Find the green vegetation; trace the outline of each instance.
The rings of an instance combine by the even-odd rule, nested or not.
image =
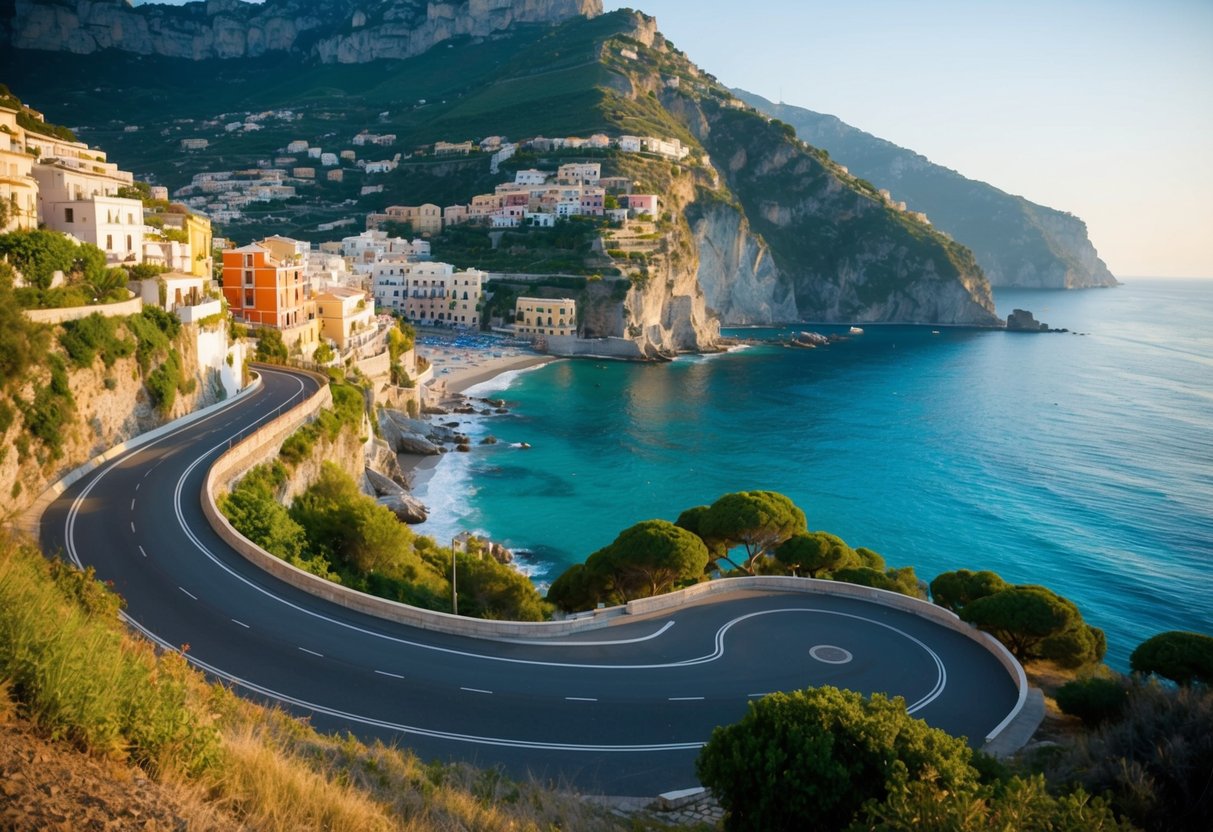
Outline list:
[[[1076,605],[1044,587],[1034,585],[1012,586],[994,572],[960,570],[941,574],[929,585],[936,604],[957,612],[961,619],[993,634],[1021,661],[1045,658],[1069,669],[1100,661],[1106,651],[1106,641],[1102,630],[1086,625]]]
[[[14,396],[14,400],[22,414],[26,431],[43,443],[50,452],[52,458],[59,458],[62,453],[62,429],[74,415],[74,398],[71,391],[65,363],[59,354],[49,354],[44,360],[50,372],[49,383],[39,385],[36,389],[32,402],[26,402]],[[22,446],[18,444],[19,457],[24,457]],[[26,437],[20,437],[18,443]]]
[[[356,482],[336,465],[325,462],[317,479],[288,506],[283,505],[284,486],[291,471],[306,460],[313,459],[322,440],[332,446],[343,433],[357,436],[364,426],[364,398],[360,387],[334,379],[330,385],[334,407],[322,410],[283,442],[276,461],[255,467],[228,493],[220,496],[217,505],[237,530],[270,553],[310,573],[363,592],[433,610],[451,612],[451,549],[439,547],[431,538],[416,535],[389,510],[359,491]],[[484,555],[474,543],[456,554],[460,613],[475,617],[532,621],[545,619],[550,611],[528,579],[512,568]],[[411,329],[407,324],[397,333],[402,343],[410,343]]]
[[[1089,677],[1070,681],[1059,688],[1055,696],[1058,706],[1065,714],[1077,717],[1087,726],[1096,726],[1116,718],[1122,715],[1128,702],[1128,691],[1125,685],[1118,680],[1099,677]]]
[[[547,598],[565,611],[585,610],[599,603],[619,604],[635,598],[661,594],[708,577],[725,563],[732,567],[725,575],[797,575],[836,580],[883,589],[918,598],[926,597],[912,567],[888,568],[880,554],[865,548],[852,548],[836,536],[823,532],[807,532],[805,514],[784,495],[767,491],[728,493],[711,504],[683,510],[673,525],[663,520],[644,521],[623,532],[611,545],[590,555],[584,564],[573,564],[553,582]],[[739,547],[746,555],[740,564],[731,559],[730,551]],[[686,532],[679,536],[670,529]]]
[[[10,264],[24,276],[27,286],[14,290],[17,303],[24,308],[60,308],[126,300],[129,295],[126,289],[127,273],[121,269],[108,269],[104,252],[88,243],[78,245],[62,234],[39,229],[30,231],[16,231],[0,235],[0,258],[7,257]],[[64,273],[65,285],[50,288],[56,271]],[[5,279],[12,288],[12,275],[8,274]]]
[[[1120,680],[1127,693],[1119,712],[1103,721],[1099,726],[1050,752],[1027,760],[1044,773],[1053,789],[1064,789],[1075,783],[1093,794],[1105,794],[1113,808],[1138,827],[1154,832],[1204,832],[1213,813],[1213,791],[1208,787],[1213,769],[1213,691],[1201,685],[1177,688],[1140,680]]]
[[[972,753],[964,742],[907,715],[903,699],[874,694],[869,700],[860,694],[831,687],[768,695],[752,703],[740,723],[715,729],[695,765],[699,780],[712,791],[726,811],[725,829],[738,832],[801,829],[809,817],[819,829],[842,829],[849,825],[866,801],[879,801],[929,776],[942,791],[970,790],[977,785],[977,774],[970,764]]]
[[[1151,637],[1136,648],[1129,659],[1134,672],[1161,676],[1182,685],[1202,684],[1208,686],[1213,684],[1213,637],[1193,632],[1169,631]]]
[[[697,760],[697,775],[726,809],[724,828],[727,832],[801,830],[810,817],[814,829],[894,832],[929,829],[974,832],[989,830],[1065,830],[1072,832],[1134,829],[1131,823],[1115,816],[1122,809],[1071,781],[1055,783],[1052,794],[1041,774],[1017,775],[971,752],[966,743],[907,715],[903,699],[874,694],[870,698],[829,686],[801,691],[773,694],[751,703],[745,717],[737,724],[716,729]]]
[[[715,551],[724,551],[718,556],[751,575],[756,573],[759,561],[772,553],[775,547],[796,533],[807,531],[805,514],[784,495],[768,491],[751,491],[726,494],[695,516],[695,532]],[[740,565],[733,562],[727,555],[727,551],[738,546],[743,547],[746,557]]]
[[[74,366],[80,368],[90,368],[99,354],[106,369],[112,367],[116,360],[129,356],[135,351],[136,343],[119,335],[120,323],[118,319],[103,316],[96,312],[84,318],[63,323],[59,341]]]
[[[1008,587],[968,602],[960,612],[961,619],[989,632],[1006,646],[1021,662],[1036,659],[1052,660],[1064,667],[1074,668],[1101,660],[1106,650],[1106,643],[1102,631],[1086,625],[1076,605],[1044,587],[1032,585]]]
[[[255,354],[257,361],[276,363],[285,363],[289,356],[289,352],[283,339],[280,330],[268,327],[256,330],[257,344]]]
[[[42,556],[34,547],[0,539],[0,719],[18,713],[51,739],[64,740],[90,754],[133,763],[163,783],[184,785],[194,794],[188,824],[209,827],[216,810],[231,815],[245,828],[277,832],[319,828],[337,832],[421,832],[425,830],[475,829],[490,832],[567,829],[601,832],[658,828],[642,822],[625,822],[571,795],[551,791],[535,782],[512,782],[496,770],[478,770],[462,764],[424,763],[411,753],[377,743],[366,745],[349,735],[325,735],[285,713],[249,703],[190,668],[182,653],[158,652],[148,642],[132,637],[116,616],[122,600],[87,573]]]
[[[592,253],[592,245],[603,222],[584,217],[574,217],[558,222],[554,228],[524,228],[496,231],[473,225],[459,225],[449,228],[432,241],[434,258],[460,267],[528,274],[591,274],[601,270],[602,265]],[[493,234],[500,236],[497,246],[493,247]]]
[[[179,655],[171,653],[158,658],[150,644],[124,638],[117,616],[118,600],[99,587],[91,573],[78,573],[46,561],[37,553],[5,540],[0,558],[0,674],[32,719],[52,735],[115,758],[129,758],[153,773],[174,768],[195,774],[217,763],[218,737],[208,718],[190,707],[193,676]]]
[[[709,561],[708,549],[697,535],[666,521],[649,519],[623,531],[612,543],[590,555],[584,565],[576,564],[562,574],[552,585],[547,599],[566,611],[590,609],[600,602],[619,604],[635,599],[667,593],[677,586],[693,583],[702,578]]]

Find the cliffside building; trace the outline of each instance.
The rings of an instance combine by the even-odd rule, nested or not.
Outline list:
[[[320,336],[334,342],[340,352],[356,344],[360,335],[369,336],[374,333],[375,306],[373,300],[362,290],[333,286],[315,296],[316,315],[320,321]]]
[[[17,124],[17,110],[0,107],[0,201],[5,209],[0,212],[0,233],[16,230],[29,230],[37,227],[37,183],[32,174],[34,158],[25,151],[24,130]]]
[[[403,260],[391,259],[376,263],[373,269],[372,285],[376,303],[404,314],[409,320],[422,325],[478,329],[480,324],[480,305],[485,274],[477,270],[456,271],[452,264],[433,262],[408,262]]]
[[[577,331],[576,310],[576,302],[572,299],[556,299],[521,297],[516,300],[515,317],[515,332],[520,335],[535,338],[546,336],[575,336]]]

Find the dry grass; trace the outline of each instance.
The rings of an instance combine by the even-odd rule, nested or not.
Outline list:
[[[356,832],[552,832],[557,829],[602,832],[669,828],[644,818],[622,819],[572,793],[555,791],[533,782],[513,782],[496,769],[483,770],[460,764],[426,764],[409,751],[315,731],[304,721],[243,699],[191,669],[179,654],[158,654],[123,629],[101,585],[84,575],[56,576],[35,548],[0,539],[0,724],[16,713],[29,717],[46,736],[68,739],[84,752],[141,765],[189,807],[189,829],[200,832],[243,824],[245,828],[273,832],[316,829]]]

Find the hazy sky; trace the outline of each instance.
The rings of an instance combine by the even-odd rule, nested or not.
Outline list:
[[[1100,254],[1117,276],[1213,276],[1213,0],[1019,0],[1012,2],[981,0],[775,0],[723,6],[719,13],[700,0],[603,0],[608,10],[630,6],[655,16],[662,32],[701,66],[726,84],[838,117],[855,126],[923,154],[968,176],[1083,218]]]
[[[1099,253],[1117,276],[1213,276],[1213,0],[781,0],[715,5],[698,0],[603,0],[607,11],[630,5],[657,17],[660,29],[695,62],[727,84],[838,117],[855,126],[926,155],[936,163],[1084,219]]]

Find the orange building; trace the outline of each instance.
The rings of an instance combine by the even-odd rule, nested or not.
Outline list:
[[[223,293],[231,311],[237,319],[253,325],[272,327],[285,330],[305,323],[314,316],[310,311],[305,282],[302,255],[272,239],[223,252]]]

